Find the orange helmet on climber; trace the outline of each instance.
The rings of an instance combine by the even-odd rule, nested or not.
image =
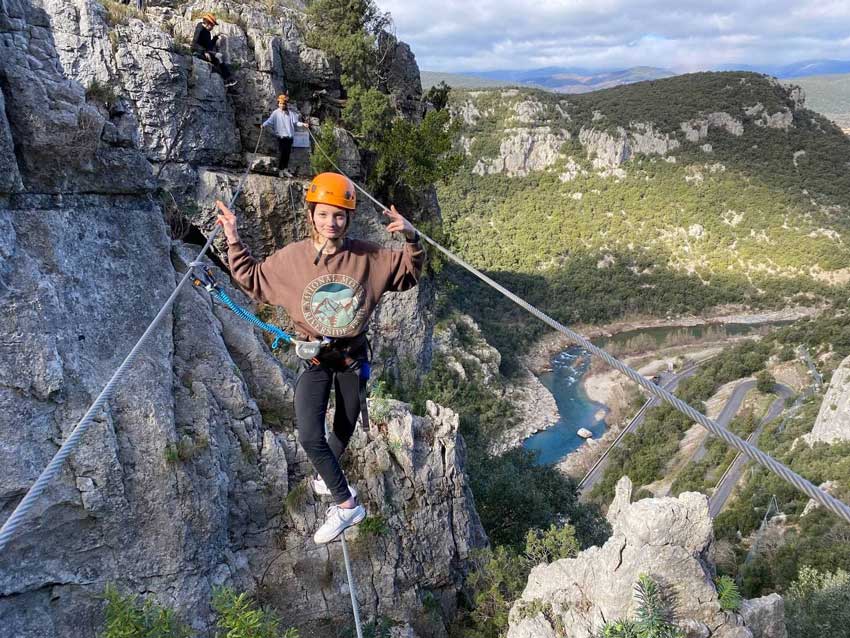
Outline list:
[[[314,177],[308,188],[306,199],[308,203],[327,204],[353,211],[356,207],[356,195],[354,183],[348,178],[338,173],[324,172]]]

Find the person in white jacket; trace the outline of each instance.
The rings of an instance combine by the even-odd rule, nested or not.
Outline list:
[[[308,128],[308,124],[301,122],[297,110],[289,108],[289,96],[281,93],[278,97],[278,107],[262,125],[264,127],[271,126],[274,133],[278,139],[279,153],[278,171],[287,177],[294,177],[288,169],[288,165],[292,148],[294,132],[297,127]]]

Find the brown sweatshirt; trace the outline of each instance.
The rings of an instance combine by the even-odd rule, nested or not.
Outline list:
[[[342,248],[332,255],[325,255],[314,265],[316,251],[310,238],[289,244],[262,261],[256,260],[242,242],[228,244],[228,260],[233,278],[248,294],[258,301],[284,307],[302,337],[316,339],[322,336],[335,337],[353,337],[365,331],[369,318],[384,292],[408,290],[417,284],[425,259],[425,252],[419,243],[406,243],[402,250],[387,249],[370,242],[346,238]]]

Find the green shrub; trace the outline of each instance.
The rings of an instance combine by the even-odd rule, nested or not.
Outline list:
[[[850,574],[843,570],[832,572],[823,572],[804,566],[800,571],[798,578],[791,586],[785,597],[785,610],[786,624],[789,638],[817,638],[846,635],[850,624]]]
[[[389,531],[389,526],[386,518],[380,515],[373,516],[368,516],[358,525],[359,533],[367,537],[376,537],[385,536]]]
[[[144,22],[148,21],[144,12],[137,9],[134,4],[126,4],[112,0],[101,0],[106,12],[107,21],[111,26],[124,25],[128,25],[131,18],[139,19]]]
[[[86,101],[95,103],[103,106],[108,109],[117,101],[118,97],[115,88],[107,84],[101,83],[96,80],[92,80],[86,92]]]
[[[471,573],[466,583],[472,592],[472,609],[467,620],[467,631],[463,634],[472,638],[502,636],[508,627],[508,615],[510,607],[519,596],[526,585],[530,566],[528,559],[510,547],[498,546],[493,549],[480,550],[476,555],[479,567]]]
[[[180,458],[178,447],[176,443],[171,442],[166,444],[164,451],[164,457],[167,463],[176,463]]]
[[[302,511],[309,499],[310,493],[309,481],[311,480],[308,476],[289,491],[285,498],[285,506],[290,515],[294,515]]]
[[[409,199],[412,192],[422,191],[435,182],[446,179],[460,168],[463,162],[462,156],[452,150],[457,128],[451,124],[448,111],[429,111],[419,124],[401,118],[394,120],[390,128],[375,145],[377,158],[371,182],[393,202],[405,197]]]
[[[341,79],[344,87],[372,85],[379,62],[378,36],[389,24],[389,15],[381,12],[374,0],[314,0],[307,8],[307,16],[310,27],[307,34],[307,42],[309,46],[323,50],[338,60],[341,67]]]
[[[451,87],[441,80],[439,84],[431,87],[426,93],[423,98],[423,101],[430,103],[437,111],[445,109],[448,104]]]
[[[527,533],[525,555],[532,564],[549,563],[562,558],[570,558],[576,556],[579,550],[579,545],[575,536],[575,529],[570,525],[557,526],[552,524],[548,530],[531,530]]]
[[[764,370],[756,375],[757,384],[756,388],[759,392],[766,393],[771,393],[776,382],[775,378],[768,371]]]
[[[148,597],[140,604],[136,595],[121,595],[113,585],[106,585],[103,596],[107,602],[105,609],[105,627],[99,638],[188,638],[191,634],[190,629],[178,620],[173,610],[160,606]]]
[[[636,620],[617,620],[605,623],[601,631],[600,638],[683,638],[685,633],[674,624],[675,616],[670,596],[649,576],[641,573],[635,586],[635,596],[637,600]]]
[[[280,628],[281,621],[272,611],[259,608],[255,601],[245,593],[238,594],[230,588],[222,587],[214,590],[212,604],[213,608],[218,615],[217,622],[218,629],[222,631],[225,638],[298,638],[298,631],[294,628],[290,628],[284,631]]]
[[[314,130],[314,135],[316,138],[318,147],[312,152],[310,157],[311,167],[313,174],[325,172],[336,172],[335,164],[339,165],[340,151],[336,136],[335,126],[332,120],[326,119],[319,128]]]

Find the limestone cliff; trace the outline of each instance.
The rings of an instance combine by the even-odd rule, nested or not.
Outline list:
[[[633,617],[635,606],[633,587],[640,573],[649,575],[671,595],[678,624],[689,638],[785,638],[783,600],[777,594],[743,603],[739,613],[722,611],[711,577],[715,571],[708,558],[713,535],[706,496],[695,493],[685,493],[676,498],[646,499],[630,504],[632,484],[625,476],[617,485],[617,493],[608,514],[613,534],[602,547],[593,547],[570,559],[563,559],[533,568],[522,596],[512,608],[508,638],[557,638],[566,627],[571,638],[592,638],[607,621]]]
[[[850,395],[847,391],[850,380],[850,357],[843,360],[833,373],[829,386],[826,392],[815,423],[811,433],[803,437],[810,444],[817,442],[835,443],[836,442],[850,440]]]
[[[172,9],[151,6],[143,18],[118,19],[92,0],[9,0],[0,7],[0,354],[0,521],[6,518],[110,377],[173,288],[198,247],[171,240],[161,197],[172,204],[179,223],[209,232],[213,220],[208,203],[233,191],[254,147],[260,118],[273,108],[275,93],[289,87],[307,116],[321,111],[323,96],[338,94],[339,80],[329,59],[302,44],[299,15],[283,6],[276,11],[223,2]],[[339,546],[317,547],[310,539],[325,510],[307,488],[309,466],[295,440],[291,403],[294,371],[273,355],[261,336],[196,289],[186,289],[95,425],[0,559],[0,634],[26,638],[94,636],[100,629],[103,589],[108,582],[175,608],[200,636],[209,633],[211,587],[225,583],[253,593],[279,610],[286,623],[309,629],[316,636],[334,634],[351,620]],[[431,404],[425,417],[413,416],[404,404],[373,404],[374,422],[357,433],[346,462],[374,522],[369,533],[353,534],[351,545],[360,599],[367,617],[387,617],[415,628],[420,635],[445,635],[471,550],[486,543],[464,472],[464,448],[455,414]],[[252,174],[237,207],[245,239],[260,256],[302,235],[303,184]],[[376,351],[424,362],[430,355],[430,284],[383,303],[372,326]],[[220,11],[225,54],[237,70],[240,85],[229,94],[207,64],[185,54],[194,10]],[[394,65],[399,101],[411,100],[409,77],[416,61],[400,43]],[[362,208],[357,233],[387,240]],[[294,161],[304,171],[306,149]],[[251,303],[230,287],[239,303]]]

